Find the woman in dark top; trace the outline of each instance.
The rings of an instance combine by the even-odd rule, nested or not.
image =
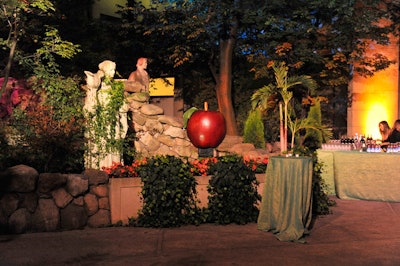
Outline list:
[[[388,138],[388,142],[393,143],[400,142],[400,119],[396,120],[393,126],[392,132],[391,133]]]

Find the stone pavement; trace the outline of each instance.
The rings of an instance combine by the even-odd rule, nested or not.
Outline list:
[[[121,227],[77,230],[61,232],[33,233],[18,235],[0,235],[0,266],[29,265],[169,265],[298,265],[338,265],[342,266],[373,265],[400,265],[400,203],[396,203],[335,199],[338,205],[332,208],[333,214],[320,217],[314,223],[309,236],[306,237],[307,244],[278,241],[272,233],[259,231],[256,224],[238,225],[220,225],[208,224],[197,226],[185,226],[178,228],[165,228],[161,229]]]

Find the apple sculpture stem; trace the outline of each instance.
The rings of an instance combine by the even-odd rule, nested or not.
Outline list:
[[[190,140],[195,147],[203,149],[215,148],[222,142],[225,137],[226,133],[226,124],[224,116],[220,112],[216,111],[208,111],[208,102],[204,102],[204,110],[198,110],[193,113],[189,119],[187,125],[187,134]]]

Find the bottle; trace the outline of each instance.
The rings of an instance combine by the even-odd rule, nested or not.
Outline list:
[[[359,150],[363,152],[367,151],[367,147],[366,142],[363,135],[361,135],[360,144],[361,142],[361,150]]]

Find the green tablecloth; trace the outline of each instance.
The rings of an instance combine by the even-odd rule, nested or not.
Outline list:
[[[318,161],[324,164],[322,170],[321,175],[324,185],[323,189],[326,194],[329,195],[336,195],[336,190],[335,186],[334,173],[333,165],[334,159],[333,151],[317,150],[317,153]]]
[[[311,158],[305,157],[270,157],[266,173],[266,178],[258,220],[258,229],[260,230],[273,232],[278,239],[284,241],[293,241],[304,242],[304,235],[308,233],[308,229],[312,218],[312,178],[313,166]]]
[[[396,153],[370,153],[354,151],[330,151],[322,150],[317,152],[319,160],[326,165],[326,170],[322,174],[323,180],[327,183],[331,183],[334,178],[334,193],[341,199],[357,199],[396,202],[400,202],[400,154]]]

